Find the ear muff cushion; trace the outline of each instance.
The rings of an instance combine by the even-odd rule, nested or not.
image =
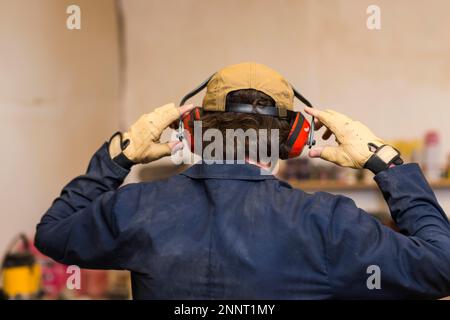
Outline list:
[[[288,158],[294,158],[299,156],[307,142],[309,134],[310,126],[309,122],[305,118],[299,111],[295,117],[292,123],[290,132],[287,139],[286,145],[289,150]]]
[[[203,114],[203,109],[199,107],[198,107],[193,110],[194,112],[194,119],[197,121],[201,119],[201,115]]]
[[[200,107],[196,107],[198,108],[195,108],[188,114],[183,117],[183,122],[185,130],[189,131],[188,132],[187,136],[188,134],[187,141],[188,140],[191,151],[192,152],[194,152],[195,141],[194,136],[194,129],[193,124],[194,126],[194,121],[197,121],[201,119],[201,116],[204,110]]]
[[[186,114],[183,118],[183,123],[185,132],[184,135],[187,141],[192,152],[193,152],[194,145],[193,134],[193,128],[191,127],[193,116],[191,111],[190,113]]]

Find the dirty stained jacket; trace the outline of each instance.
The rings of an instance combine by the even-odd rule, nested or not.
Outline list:
[[[105,143],[92,157],[87,172],[68,183],[37,225],[35,244],[39,250],[61,263],[96,269],[125,269],[131,272],[133,298],[138,299],[359,299],[436,298],[450,295],[450,224],[417,164],[400,165],[379,173],[374,178],[388,205],[400,233],[384,226],[376,219],[357,207],[350,198],[321,192],[310,194],[294,188],[269,174],[262,174],[259,167],[249,164],[196,164],[180,174],[165,180],[131,184],[120,187],[129,172],[111,160]]]

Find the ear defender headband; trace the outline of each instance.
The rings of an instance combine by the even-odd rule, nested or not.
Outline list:
[[[288,158],[294,158],[300,155],[305,145],[311,148],[316,144],[314,137],[314,117],[312,117],[311,123],[304,117],[302,113],[275,107],[254,106],[250,104],[232,103],[226,104],[226,112],[232,112],[254,114],[258,114],[286,119],[290,121],[290,131],[286,142],[285,143],[288,149]],[[196,107],[188,114],[179,119],[177,138],[181,141],[185,138],[185,128],[189,134],[189,142],[192,153],[194,150],[194,133],[192,125],[193,121],[199,121],[203,113],[203,107]],[[180,106],[184,105],[188,100],[207,87],[209,82],[214,75],[212,75],[197,87],[183,97],[180,102]],[[292,87],[294,95],[297,99],[307,106],[313,108],[312,104],[295,89]]]

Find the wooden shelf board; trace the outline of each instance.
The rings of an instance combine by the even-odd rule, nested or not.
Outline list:
[[[375,182],[371,183],[367,183],[357,182],[353,184],[345,183],[345,182],[321,180],[289,180],[288,183],[292,185],[294,188],[298,188],[307,191],[363,191],[378,190],[377,186]],[[430,183],[431,187],[435,190],[448,189],[450,190],[450,180],[443,180]]]

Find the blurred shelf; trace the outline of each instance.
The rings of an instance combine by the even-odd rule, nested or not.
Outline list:
[[[313,191],[326,191],[330,192],[337,191],[364,191],[379,190],[375,182],[371,183],[367,183],[357,182],[352,184],[331,180],[332,181],[322,180],[289,180],[288,182],[295,188],[301,189],[308,192]],[[446,189],[450,190],[450,180],[443,180],[430,183],[431,187],[435,190],[441,190]]]

